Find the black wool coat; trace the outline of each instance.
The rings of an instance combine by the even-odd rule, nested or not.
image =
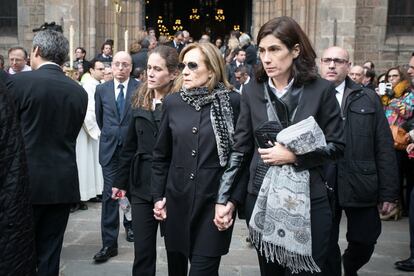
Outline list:
[[[29,198],[29,183],[25,153],[22,135],[15,108],[10,95],[6,94],[6,88],[0,80],[0,275],[31,275],[35,269],[34,248],[34,235],[33,230],[32,207]]]
[[[211,123],[210,116],[211,103],[204,106],[199,111],[183,101],[179,93],[175,93],[166,97],[163,104],[164,109],[157,142],[154,149],[152,172],[152,191],[155,202],[165,196],[166,200],[167,218],[165,224],[165,241],[167,251],[178,251],[188,256],[192,254],[206,256],[221,256],[228,252],[231,239],[232,229],[220,232],[214,224],[215,203],[218,191],[220,179],[226,168],[220,166],[215,137]],[[239,112],[239,94],[235,92],[230,92],[230,99],[235,122]]]
[[[309,117],[313,116],[324,133],[329,150],[317,152],[313,152],[306,154],[297,156],[296,169],[308,169],[310,173],[310,193],[311,199],[322,197],[327,195],[323,165],[336,160],[342,157],[344,148],[342,119],[341,119],[339,106],[335,97],[335,88],[331,83],[325,80],[319,78],[309,83],[304,85],[301,97],[299,101],[293,123],[296,123]],[[259,83],[252,79],[245,87],[241,98],[240,109],[240,113],[235,136],[235,143],[233,150],[252,157],[249,170],[250,174],[248,183],[239,182],[237,190],[246,190],[247,184],[247,192],[254,195],[258,194],[261,184],[259,185],[254,181],[257,167],[260,157],[258,150],[258,146],[254,141],[254,131],[268,120],[267,109],[266,105],[267,101],[264,95],[264,87],[267,83]],[[269,88],[269,93],[272,93]]]
[[[132,109],[131,117],[126,138],[120,155],[119,168],[113,186],[130,192],[133,204],[138,199],[152,202],[151,189],[151,178],[152,156],[153,149],[157,138],[159,126],[161,118],[161,109],[157,109],[153,111],[140,108]]]

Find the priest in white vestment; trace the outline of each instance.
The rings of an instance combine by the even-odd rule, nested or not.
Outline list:
[[[95,103],[94,96],[96,87],[104,77],[104,64],[99,61],[92,61],[92,65],[90,69],[91,78],[87,78],[89,80],[82,85],[88,94],[88,107],[83,126],[82,127],[77,139],[76,152],[79,177],[79,182],[81,198],[81,209],[87,209],[83,202],[102,194],[103,186],[103,181],[102,170],[98,159],[98,155],[100,130],[97,124],[95,114]]]

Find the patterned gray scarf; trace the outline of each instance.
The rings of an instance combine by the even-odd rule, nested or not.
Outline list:
[[[255,204],[249,226],[251,240],[255,246],[268,261],[277,262],[283,266],[288,267],[294,274],[301,271],[320,272],[320,269],[312,258],[312,244],[310,210],[310,175],[308,170],[298,171],[291,165],[270,166],[265,176]],[[326,146],[325,136],[312,116],[283,130],[277,136],[277,141],[298,155],[304,154]]]
[[[210,117],[212,126],[215,136],[220,164],[223,168],[227,164],[229,152],[234,141],[233,138],[234,134],[233,115],[233,111],[230,103],[229,90],[225,87],[223,83],[218,83],[218,84],[211,93],[206,87],[201,87],[190,89],[182,88],[180,92],[182,99],[190,105],[194,107],[196,111],[200,111],[203,106],[211,103],[211,108]]]

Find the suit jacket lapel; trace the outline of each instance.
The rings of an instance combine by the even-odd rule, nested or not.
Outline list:
[[[341,114],[343,114],[347,100],[348,97],[353,90],[347,87],[346,87],[344,91],[344,92],[341,104]]]
[[[124,111],[121,117],[121,121],[123,120],[126,115],[129,111],[131,104],[131,98],[133,93],[135,93],[135,89],[136,87],[134,84],[134,80],[131,78],[128,83],[128,86],[126,95],[125,100]]]
[[[303,86],[302,90],[302,94],[299,100],[296,111],[295,116],[293,119],[293,124],[307,118],[303,118],[302,114],[305,114],[304,109],[304,108],[306,105],[302,103],[307,103],[312,102],[312,99],[309,97],[313,94],[308,92],[310,91],[307,89],[307,86]]]
[[[108,96],[110,100],[109,101],[113,109],[115,114],[117,115],[117,119],[119,120],[120,119],[120,115],[118,111],[117,104],[116,106],[115,90],[114,85],[115,87],[114,81],[110,81],[112,82],[108,82],[107,90]]]

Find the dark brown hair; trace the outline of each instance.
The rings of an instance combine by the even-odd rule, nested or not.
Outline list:
[[[259,45],[261,40],[268,35],[273,35],[277,38],[291,51],[293,50],[296,44],[298,44],[300,51],[298,57],[293,60],[292,68],[291,72],[290,79],[294,78],[294,86],[300,86],[317,78],[317,67],[315,62],[316,54],[308,38],[297,22],[293,19],[287,16],[283,16],[272,19],[263,25],[260,29],[257,38],[257,45]],[[257,81],[262,82],[266,81],[268,77],[263,67],[263,64],[260,62],[257,67],[256,72],[256,77]]]
[[[139,107],[148,110],[152,109],[153,100],[155,96],[154,88],[149,90],[147,80],[140,86],[138,90],[134,95],[132,99],[132,107],[137,108]],[[175,48],[163,45],[160,45],[155,48],[149,52],[148,57],[152,54],[157,54],[163,59],[164,59],[169,73],[177,72],[178,68],[178,54]],[[172,87],[174,82],[171,82],[170,87],[170,91],[167,93],[171,93]]]
[[[405,69],[404,71],[401,67],[397,66],[395,67],[393,67],[387,70],[385,74],[385,82],[386,82],[390,81],[388,79],[388,75],[391,70],[397,70],[400,77],[400,81],[398,82],[404,81],[404,80],[408,81],[409,79],[407,75]]]

